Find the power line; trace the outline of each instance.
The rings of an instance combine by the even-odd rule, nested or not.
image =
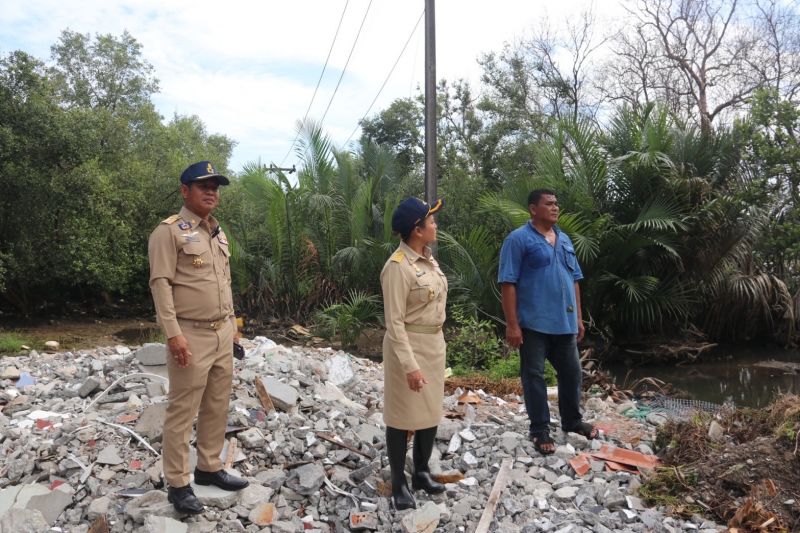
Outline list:
[[[345,4],[331,44],[321,73],[318,80],[311,99],[301,123],[304,123],[309,113],[322,80],[325,72],[340,29],[350,0],[346,0]],[[281,167],[290,154],[295,145],[296,142],[299,137],[299,129],[280,165]]]
[[[415,33],[424,15],[424,9],[414,27],[398,56],[385,79],[378,92],[372,101],[367,110],[358,122],[356,126],[347,139],[344,144],[345,146],[351,140],[353,136],[359,128],[361,123],[369,113],[379,97],[382,91],[385,87],[398,64]]]
[[[352,46],[346,62],[343,69],[336,86],[320,122],[320,127],[323,124],[335,96],[337,92],[354,50],[358,41],[373,0],[370,0],[363,17],[357,34]]]

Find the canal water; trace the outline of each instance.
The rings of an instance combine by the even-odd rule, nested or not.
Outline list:
[[[777,348],[764,348],[718,347],[715,352],[698,363],[675,366],[644,366],[634,367],[619,365],[607,367],[617,386],[626,388],[642,377],[653,377],[670,384],[676,389],[683,392],[685,397],[720,404],[732,401],[736,406],[757,407],[767,406],[780,392],[800,394],[800,371],[766,368],[757,364],[769,361],[776,361],[800,364],[800,350],[785,350]]]

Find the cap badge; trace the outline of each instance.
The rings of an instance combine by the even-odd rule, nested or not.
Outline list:
[[[211,174],[215,173],[213,168],[210,162],[209,162],[206,169],[209,174]]]

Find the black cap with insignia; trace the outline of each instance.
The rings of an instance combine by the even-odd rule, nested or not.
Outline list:
[[[230,182],[228,178],[218,173],[209,161],[201,161],[191,165],[185,169],[180,178],[181,183],[187,185],[195,181],[212,178],[216,179],[219,185],[229,185]]]

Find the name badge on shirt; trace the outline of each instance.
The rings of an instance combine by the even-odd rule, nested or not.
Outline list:
[[[186,233],[181,235],[185,240],[187,242],[199,242],[200,240],[198,233],[198,232],[194,231],[196,232]]]

